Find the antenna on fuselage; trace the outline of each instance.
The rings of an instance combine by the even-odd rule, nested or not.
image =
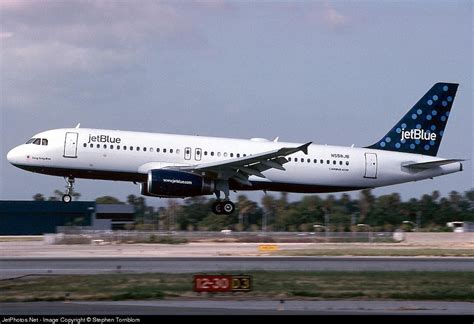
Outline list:
[[[81,123],[78,123],[75,128],[78,129],[80,128]]]
[[[274,142],[278,142],[279,138],[280,137],[276,137],[273,141]]]

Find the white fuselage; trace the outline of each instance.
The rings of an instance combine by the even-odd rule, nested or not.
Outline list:
[[[273,150],[284,147],[295,147],[302,144],[269,141],[262,139],[251,140],[124,131],[76,128],[50,130],[37,134],[34,138],[47,139],[47,145],[23,144],[11,150],[6,158],[16,166],[34,172],[67,177],[146,182],[148,171],[172,166],[190,166],[227,160]],[[230,189],[243,190],[272,190],[294,192],[330,192],[370,188],[426,179],[463,170],[461,163],[453,163],[423,170],[414,170],[402,166],[408,163],[418,163],[442,160],[436,157],[363,148],[311,144],[308,149],[308,154],[300,152],[287,156],[288,162],[283,165],[286,170],[270,169],[263,172],[265,178],[252,176],[248,179],[254,186],[243,186],[235,185]]]

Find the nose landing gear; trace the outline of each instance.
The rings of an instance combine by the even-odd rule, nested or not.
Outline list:
[[[75,181],[75,179],[71,177],[66,177],[65,180],[67,184],[66,187],[66,191],[64,195],[62,196],[62,200],[64,203],[68,203],[72,201],[72,199],[71,194],[73,193],[73,189]]]

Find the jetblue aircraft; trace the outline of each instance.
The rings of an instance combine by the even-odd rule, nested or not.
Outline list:
[[[159,197],[186,197],[216,194],[217,200],[211,208],[215,214],[231,214],[236,207],[229,199],[229,191],[248,190],[281,191],[303,193],[337,192],[384,186],[426,179],[460,171],[463,167],[460,159],[447,159],[436,157],[444,132],[458,86],[453,83],[436,83],[387,134],[374,144],[366,147],[347,147],[279,142],[277,138],[272,141],[263,138],[237,139],[95,129],[73,128],[49,130],[35,135],[27,142],[12,149],[7,156],[8,161],[16,167],[33,172],[64,177],[67,183],[66,192],[62,199],[66,203],[71,202],[71,195],[76,178],[127,181],[141,183],[141,195]],[[221,191],[225,197],[221,201]]]

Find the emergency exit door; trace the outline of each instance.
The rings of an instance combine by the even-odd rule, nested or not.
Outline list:
[[[65,136],[64,150],[64,154],[63,156],[67,158],[77,158],[77,151],[78,137],[78,133],[68,132],[67,132]]]
[[[376,153],[365,153],[365,173],[364,177],[367,178],[377,178],[377,157]]]

